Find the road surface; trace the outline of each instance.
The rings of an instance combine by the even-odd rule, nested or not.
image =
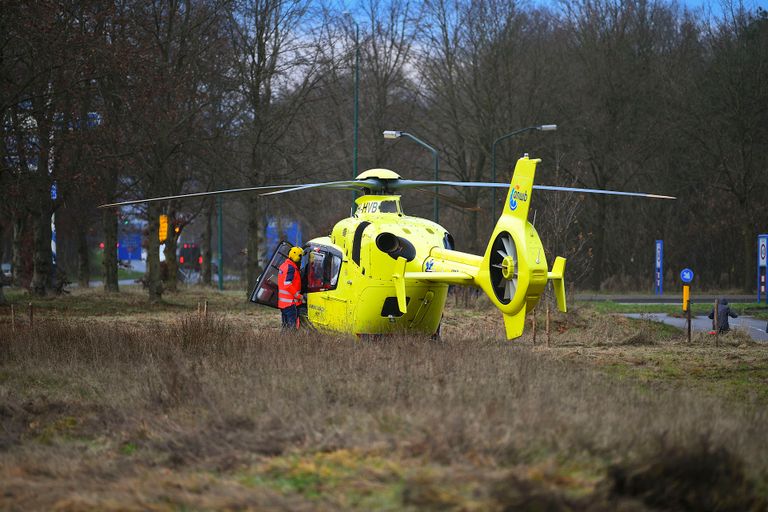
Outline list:
[[[681,293],[658,295],[645,294],[643,295],[636,294],[632,295],[626,294],[594,294],[584,293],[576,294],[575,299],[579,301],[595,302],[596,301],[610,301],[618,303],[637,304],[680,304],[682,301],[682,291]],[[722,295],[700,294],[693,294],[689,302],[697,304],[713,304],[715,299],[725,298],[731,303],[746,303],[755,302],[755,295],[748,295],[726,294]]]
[[[747,316],[741,316],[735,319],[730,318],[729,322],[731,329],[741,329],[747,332],[754,340],[764,342],[768,341],[768,333],[766,333],[766,320],[757,319]],[[664,313],[630,313],[624,315],[630,318],[640,319],[641,318],[661,322],[683,329],[687,328],[686,319],[682,318],[672,317]],[[697,316],[692,318],[692,330],[697,331],[712,331],[712,320],[704,316]]]

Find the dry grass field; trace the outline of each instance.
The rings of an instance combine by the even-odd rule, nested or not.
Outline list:
[[[188,290],[167,297],[165,303],[151,309],[137,290],[111,296],[87,289],[59,299],[35,301],[34,325],[28,325],[26,297],[10,294],[17,315],[12,326],[9,307],[0,308],[0,508],[4,510],[606,510],[766,510],[768,494],[768,346],[756,344],[737,332],[715,341],[703,334],[688,345],[678,331],[646,321],[632,321],[581,307],[553,318],[551,338],[547,344],[541,312],[535,345],[530,328],[519,342],[503,342],[501,318],[485,303],[447,308],[441,341],[402,336],[366,341],[309,332],[281,337],[277,312],[247,304],[242,294]],[[207,299],[209,314],[198,314],[198,305]]]

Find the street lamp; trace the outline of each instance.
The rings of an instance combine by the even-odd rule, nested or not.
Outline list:
[[[496,139],[492,144],[492,182],[496,183],[496,144],[501,141],[518,134],[533,130],[544,131],[554,131],[558,128],[556,124],[547,124],[545,125],[540,125],[532,126],[516,130],[506,134]],[[496,220],[496,188],[493,189],[492,212],[493,210],[492,218]]]
[[[437,150],[425,142],[410,133],[402,131],[387,130],[383,132],[384,139],[396,139],[403,136],[409,138],[422,146],[432,152],[434,160],[434,180],[439,182],[439,159]],[[434,221],[439,224],[439,205],[438,186],[435,184],[434,211]]]

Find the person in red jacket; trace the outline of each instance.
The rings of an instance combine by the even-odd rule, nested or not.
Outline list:
[[[282,323],[283,329],[298,329],[299,325],[298,314],[298,307],[302,304],[303,298],[301,292],[301,278],[298,265],[303,254],[303,250],[299,247],[292,247],[289,252],[288,257],[279,268],[278,277],[278,307],[281,311]]]

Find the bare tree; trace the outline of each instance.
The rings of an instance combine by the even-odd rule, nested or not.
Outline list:
[[[284,181],[294,170],[289,166],[291,145],[283,145],[286,132],[293,122],[317,80],[318,49],[312,38],[309,3],[305,1],[269,0],[242,0],[236,2],[229,18],[229,33],[234,53],[232,68],[237,82],[242,108],[242,146],[247,155],[244,161],[242,176],[251,185],[263,184],[270,180]],[[259,239],[262,213],[257,195],[247,197],[248,231],[246,272],[248,283],[254,283],[258,273]]]

